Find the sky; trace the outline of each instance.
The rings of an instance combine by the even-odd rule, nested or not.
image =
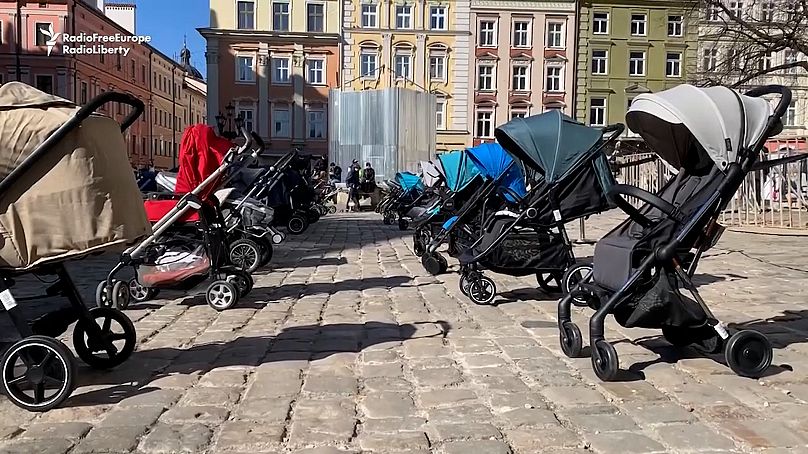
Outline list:
[[[205,48],[205,40],[196,29],[200,27],[206,27],[209,23],[209,0],[136,0],[136,34],[141,35],[149,35],[153,40],[149,43],[165,54],[179,61],[179,53],[182,47],[184,35],[187,39],[187,45],[192,55],[192,64],[206,77]]]

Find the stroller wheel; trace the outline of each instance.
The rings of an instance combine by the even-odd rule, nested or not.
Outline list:
[[[592,265],[583,263],[578,263],[568,268],[564,273],[561,280],[561,290],[563,295],[568,295],[592,270]],[[587,299],[580,297],[573,297],[573,304],[580,307],[585,307],[589,305]]]
[[[469,290],[471,282],[468,276],[464,274],[460,277],[459,287],[462,294],[468,297],[469,297]]]
[[[468,293],[469,298],[476,304],[481,305],[487,305],[492,303],[496,295],[496,287],[494,281],[486,276],[481,276],[480,278],[472,281],[469,286]]]
[[[413,239],[413,252],[417,257],[421,257],[426,251],[426,243],[424,242],[423,235],[417,230]]]
[[[218,311],[223,311],[232,307],[238,303],[239,291],[234,284],[225,280],[217,280],[210,284],[206,292],[206,301],[211,307]]]
[[[262,267],[267,265],[272,259],[274,250],[272,241],[266,237],[260,238],[261,258],[260,266]]]
[[[240,239],[230,244],[229,257],[230,263],[235,267],[251,273],[261,266],[262,251],[259,245],[254,241],[250,239]]]
[[[561,289],[561,283],[562,277],[559,273],[555,272],[540,272],[536,274],[537,282],[539,286],[544,292],[549,293],[558,293]]]
[[[275,244],[279,244],[283,242],[286,236],[279,232],[272,235],[272,243]]]
[[[303,233],[307,229],[309,224],[307,220],[300,216],[296,215],[290,218],[287,224],[287,229],[291,234],[298,235]]]
[[[307,219],[310,225],[311,224],[318,222],[321,216],[321,214],[317,208],[313,207],[306,212]]]
[[[76,365],[72,353],[61,341],[50,337],[37,335],[24,338],[11,346],[2,357],[2,390],[14,405],[29,411],[43,412],[56,407],[69,397],[74,388],[74,378],[76,374]]]
[[[336,206],[332,205],[329,205],[327,209],[329,214],[333,214],[336,213],[337,209]]]
[[[125,285],[122,281],[114,280],[113,279],[111,288],[106,285],[106,281],[102,281],[96,288],[96,305],[99,307],[110,307],[114,306],[122,310],[128,307],[130,295],[128,285]]]
[[[384,216],[383,220],[383,224],[386,225],[390,225],[392,223],[392,219],[390,217],[386,216]]]
[[[138,282],[137,278],[133,278],[129,280],[128,285],[130,299],[138,303],[145,302],[151,300],[156,297],[159,292],[159,290],[152,288],[145,287]]]
[[[582,350],[582,335],[580,330],[577,325],[571,322],[566,322],[562,324],[560,332],[560,344],[563,352],[567,357],[574,358],[580,357]]]
[[[593,346],[591,360],[594,371],[598,377],[603,381],[612,381],[617,378],[619,370],[619,361],[617,353],[615,349],[610,343],[603,339],[598,339]]]
[[[131,320],[120,310],[102,307],[89,309],[90,320],[80,319],[73,332],[73,343],[77,354],[88,365],[96,369],[107,369],[112,368],[124,362],[133,352],[137,341],[135,328]]]
[[[735,373],[740,376],[752,378],[760,378],[772,363],[773,356],[773,352],[771,344],[767,338],[762,334],[756,331],[750,330],[743,330],[734,334],[727,343],[725,353],[725,357],[728,364]]]
[[[403,218],[399,218],[398,223],[399,230],[403,231],[407,230],[409,226],[409,222],[405,219]]]
[[[248,272],[240,271],[234,271],[233,274],[228,275],[226,279],[228,283],[229,282],[235,285],[238,290],[238,295],[239,299],[245,297],[252,289],[254,285],[254,281],[252,277]]]

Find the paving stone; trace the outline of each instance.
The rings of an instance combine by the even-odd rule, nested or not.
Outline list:
[[[414,405],[412,400],[407,394],[401,393],[381,392],[377,393],[369,394],[363,399],[362,404],[366,416],[370,418],[388,418],[395,417],[402,418],[414,414]]]
[[[467,389],[443,389],[439,390],[433,390],[418,392],[417,395],[421,405],[427,408],[436,408],[444,406],[448,406],[467,403],[477,399],[477,395],[474,391]]]
[[[34,423],[28,426],[25,431],[18,437],[22,438],[43,439],[66,439],[72,441],[76,441],[85,435],[92,428],[91,424],[80,422],[68,422],[64,423]]]
[[[755,420],[729,420],[721,423],[722,429],[734,438],[754,448],[773,448],[777,447],[790,448],[802,447],[808,444],[808,438],[792,430],[783,424],[775,421],[770,421],[757,419]]]
[[[0,444],[0,454],[64,454],[69,450],[73,444],[70,440],[56,439],[17,439],[19,440],[6,441]]]
[[[563,407],[570,407],[589,406],[597,404],[606,404],[607,402],[603,396],[598,392],[590,388],[581,386],[577,387],[570,387],[563,386],[559,387],[547,387],[542,389],[541,392],[546,399],[556,405]]]
[[[469,423],[464,424],[430,424],[427,431],[430,435],[430,440],[443,441],[467,440],[472,439],[476,440],[497,439],[503,437],[498,429],[491,424]]]
[[[367,433],[371,434],[376,433],[397,433],[403,431],[413,431],[417,432],[422,430],[427,421],[423,418],[415,417],[407,417],[405,418],[375,419],[366,419],[361,422],[361,429],[362,433]]]
[[[270,451],[279,447],[280,443],[283,441],[284,429],[282,425],[272,425],[255,422],[243,421],[228,421],[222,425],[221,430],[215,443],[215,448],[217,452],[257,452]]]
[[[160,416],[159,420],[166,423],[177,423],[182,424],[199,423],[214,426],[219,425],[227,419],[230,412],[225,408],[213,406],[175,406],[164,413]]]
[[[531,428],[521,428],[504,431],[507,439],[517,452],[538,452],[548,450],[551,452],[555,452],[562,448],[572,448],[580,446],[582,443],[577,434],[559,425],[545,427],[539,430]]]
[[[234,411],[235,418],[241,420],[248,420],[273,424],[283,424],[291,410],[292,398],[288,397],[278,397],[280,398],[258,399],[243,400]]]
[[[182,394],[182,391],[178,389],[160,389],[156,390],[150,390],[143,393],[123,399],[118,405],[120,407],[138,407],[149,406],[167,408],[174,404],[179,399]]]
[[[229,388],[240,387],[244,385],[246,380],[247,372],[245,369],[221,369],[219,370],[214,370],[207,373],[199,379],[199,386]]]
[[[683,407],[673,403],[650,403],[648,404],[635,404],[623,406],[623,410],[637,422],[643,425],[654,424],[681,423],[691,422],[696,420],[695,415]]]
[[[212,432],[209,428],[201,424],[196,423],[188,424],[168,424],[160,423],[152,429],[148,435],[140,442],[139,450],[151,454],[161,454],[198,453],[204,450],[211,438]]]
[[[412,372],[415,382],[419,386],[429,388],[435,388],[452,386],[462,383],[463,380],[460,371],[454,368],[436,368],[434,369],[423,369],[415,370]]]
[[[397,452],[405,450],[428,450],[430,445],[429,441],[425,433],[421,432],[400,432],[393,434],[368,434],[364,433],[358,436],[358,444],[363,451],[383,453]]]
[[[664,444],[676,450],[696,450],[703,451],[708,449],[717,450],[732,450],[736,448],[734,443],[730,440],[707,428],[699,424],[677,424],[661,426],[654,429]]]
[[[476,440],[474,441],[458,441],[447,443],[443,448],[443,452],[446,454],[466,454],[473,452],[476,454],[512,454],[508,444],[500,441],[488,440]]]
[[[231,387],[227,388],[209,387],[198,386],[187,391],[180,401],[180,405],[191,406],[208,406],[227,407],[239,400],[241,389]]]
[[[605,454],[633,454],[658,453],[667,452],[666,448],[657,442],[644,435],[630,432],[606,432],[604,433],[593,433],[586,435],[586,439],[591,443],[591,447],[597,452]]]
[[[0,426],[0,441],[7,440],[13,438],[19,434],[23,432],[23,429],[17,426],[10,425],[8,426]]]
[[[147,407],[127,407],[119,408],[109,412],[96,427],[120,427],[124,426],[137,427],[144,429],[154,424],[158,419],[164,410],[162,406],[151,406]]]
[[[578,429],[583,432],[603,432],[626,431],[638,431],[640,430],[631,418],[627,416],[619,414],[573,414],[568,417],[569,421]]]
[[[137,445],[139,437],[145,432],[145,428],[138,426],[117,426],[113,427],[97,427],[92,429],[85,438],[81,440],[70,454],[110,454],[127,453],[133,450]]]
[[[355,394],[357,391],[357,380],[353,377],[344,377],[320,375],[308,375],[303,386],[303,391],[311,393],[338,394]]]

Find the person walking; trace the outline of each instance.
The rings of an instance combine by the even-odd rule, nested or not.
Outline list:
[[[349,195],[346,207],[346,210],[350,212],[354,206],[358,212],[359,208],[359,199],[360,175],[359,176],[360,169],[356,160],[354,160],[349,169],[346,179],[346,183],[349,190]]]

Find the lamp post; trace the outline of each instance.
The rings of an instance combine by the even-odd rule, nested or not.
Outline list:
[[[217,127],[220,135],[230,140],[232,140],[238,137],[240,128],[243,126],[244,120],[240,115],[234,118],[235,109],[231,101],[229,102],[225,108],[225,113],[220,112],[215,118],[216,118]]]

